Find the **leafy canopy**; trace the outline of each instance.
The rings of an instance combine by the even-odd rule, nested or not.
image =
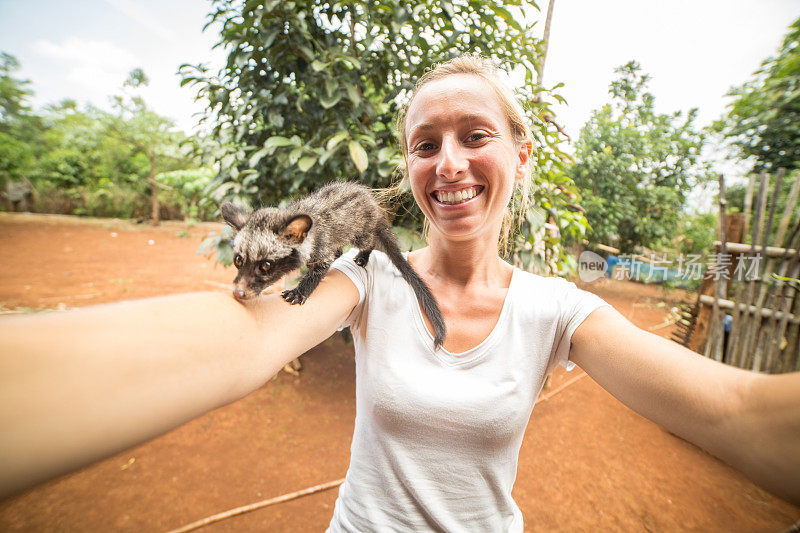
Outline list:
[[[101,216],[143,216],[146,211],[145,197],[153,187],[154,177],[158,172],[197,166],[194,161],[182,154],[180,144],[184,139],[183,135],[173,131],[171,121],[154,113],[135,92],[148,81],[142,69],[132,71],[120,94],[113,98],[113,111],[109,112],[90,106],[81,107],[73,100],[65,100],[34,111],[29,103],[32,92],[28,87],[29,82],[14,77],[20,63],[8,53],[0,53],[0,188],[8,181],[29,181],[35,192],[34,210],[45,212],[63,212]],[[212,214],[199,208],[201,201],[195,195],[185,201],[183,197],[186,188],[160,182],[158,190],[168,203],[166,213],[173,216],[178,208],[185,214],[192,210],[207,218]],[[209,176],[194,176],[205,186]]]
[[[673,237],[689,192],[695,185],[710,180],[710,171],[698,160],[705,135],[693,125],[697,109],[690,110],[684,117],[681,112],[661,114],[654,110],[655,97],[646,90],[649,78],[634,60],[615,70],[619,77],[610,85],[611,102],[595,112],[581,131],[576,146],[575,163],[568,172],[580,189],[595,242],[614,244],[628,253],[638,246],[655,247]]]
[[[207,121],[216,144],[211,153],[220,164],[218,195],[253,205],[278,204],[289,197],[307,193],[332,180],[356,179],[372,187],[390,186],[401,157],[394,129],[395,115],[416,81],[431,65],[465,52],[481,53],[504,65],[518,65],[525,76],[519,93],[527,107],[535,138],[535,199],[564,211],[568,199],[550,184],[565,155],[559,150],[560,135],[542,119],[550,108],[544,97],[552,93],[534,84],[543,42],[534,36],[523,10],[536,5],[522,0],[468,0],[410,3],[393,0],[334,2],[307,0],[214,0],[209,23],[221,26],[220,45],[228,51],[227,65],[216,75],[203,66],[182,65],[183,83],[196,86],[199,99],[207,101]],[[411,228],[419,227],[422,217],[409,197],[394,222]],[[580,233],[581,218],[563,217],[569,231]],[[574,187],[565,177],[563,187]]]
[[[34,93],[28,87],[30,81],[16,78],[12,75],[21,68],[19,62],[13,55],[0,51],[0,131],[6,132],[10,124],[15,120],[30,113],[31,109],[26,100]]]
[[[739,87],[732,88],[728,95],[735,97],[729,108],[728,114],[715,124],[715,129],[723,134],[740,153],[745,158],[751,157],[755,158],[754,171],[759,172],[763,170],[773,172],[782,167],[789,170],[800,168],[800,17],[790,27],[776,56],[766,59],[750,81]]]
[[[18,61],[13,55],[0,51],[0,188],[4,187],[7,181],[17,182],[27,177],[30,173],[41,153],[41,141],[42,125],[38,117],[34,115],[28,101],[33,94],[29,81],[17,78],[13,75],[21,68]]]

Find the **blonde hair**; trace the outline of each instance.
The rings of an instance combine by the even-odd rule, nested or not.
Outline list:
[[[486,82],[492,89],[508,121],[513,140],[518,146],[534,140],[523,108],[513,91],[501,76],[501,70],[489,59],[479,55],[465,54],[437,65],[422,76],[417,82],[409,100],[399,111],[396,123],[396,129],[402,152],[404,163],[400,170],[401,179],[386,191],[384,198],[388,199],[400,195],[407,191],[408,172],[405,163],[408,153],[407,139],[405,128],[407,111],[421,88],[431,82],[437,81],[453,75],[464,74],[477,76]],[[500,246],[504,253],[507,252],[510,235],[519,227],[528,209],[530,198],[531,177],[529,171],[527,176],[516,184],[514,194],[505,211],[500,234]],[[426,235],[429,230],[427,218],[425,222]]]

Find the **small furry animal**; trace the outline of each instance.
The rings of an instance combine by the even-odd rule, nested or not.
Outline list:
[[[241,301],[257,296],[266,287],[276,282],[288,273],[306,264],[308,270],[295,289],[282,291],[282,298],[292,304],[303,304],[318,285],[335,259],[341,255],[343,246],[351,245],[359,249],[354,261],[363,268],[367,264],[372,250],[377,247],[382,249],[412,288],[435,332],[435,347],[441,346],[446,334],[445,324],[440,310],[429,288],[403,257],[384,211],[368,188],[353,182],[334,182],[303,198],[294,201],[285,208],[263,208],[252,212],[227,202],[221,205],[222,218],[237,232],[233,240],[234,262],[239,272],[234,281],[234,297]]]

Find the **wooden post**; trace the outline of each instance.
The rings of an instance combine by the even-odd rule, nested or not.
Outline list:
[[[709,335],[704,350],[704,355],[718,361],[722,360],[723,356],[724,326],[724,312],[720,316],[719,300],[724,298],[727,293],[727,281],[730,276],[720,273],[718,268],[715,272],[712,311],[708,329]],[[725,209],[726,205],[724,176],[720,173],[719,180],[719,219],[718,223],[721,246],[717,256],[717,261],[724,261],[726,254],[726,247],[727,239]],[[727,273],[732,263],[728,265]]]
[[[762,309],[768,300],[772,280],[770,276],[774,262],[767,263],[766,250],[769,240],[777,207],[777,202],[783,177],[786,169],[781,168],[777,173],[772,196],[772,201],[761,242],[763,248],[759,254],[759,265],[763,269],[758,273],[761,283],[756,289],[755,306]],[[759,341],[764,330],[760,313],[755,313],[749,325],[750,331],[748,335],[749,342],[742,347],[753,355],[753,370],[759,371],[763,369],[763,343]]]
[[[750,226],[750,221],[752,205],[752,199],[754,188],[755,178],[755,174],[751,173],[749,177],[747,186],[746,191],[744,207],[744,222],[745,232]]]
[[[780,360],[780,354],[782,350],[781,342],[787,327],[787,319],[783,317],[778,321],[773,319],[768,322],[767,327],[761,328],[764,339],[763,346],[758,346],[764,353],[765,369],[770,372],[776,371],[775,359]],[[768,298],[773,296],[775,292],[780,292],[780,296],[771,299],[771,304],[777,310],[790,310],[794,301],[797,297],[796,291],[786,284],[770,278],[771,287]],[[799,268],[798,261],[800,257],[796,254],[789,256],[788,251],[777,268],[777,276],[797,278]],[[798,221],[789,241],[797,246],[800,242],[800,221]],[[789,352],[785,352],[788,357]]]
[[[784,364],[782,369],[784,372],[795,371],[800,371],[800,324],[790,326],[786,336],[787,342],[785,349],[787,355],[784,359]],[[800,313],[800,297],[795,296],[793,309],[793,313]]]
[[[699,353],[704,353],[705,347],[709,332],[709,326],[711,322],[712,309],[701,302],[701,296],[713,296],[714,290],[714,279],[708,276],[705,276],[698,291],[698,298],[696,303],[697,309],[697,317],[694,331],[687,347]],[[730,215],[725,217],[725,233],[729,242],[741,242],[744,230],[744,216],[740,214]],[[728,279],[732,278],[734,263],[732,261],[728,268]]]
[[[791,243],[796,241],[799,225],[793,231],[787,242],[787,248],[779,248],[783,253],[771,255],[781,259],[771,261],[766,265],[765,277],[771,285],[767,294],[765,304],[771,307],[786,309],[791,308],[793,301],[797,296],[795,290],[785,284],[777,282],[769,276],[776,269],[779,276],[797,277],[796,267],[797,263],[797,245],[792,249]],[[790,357],[790,352],[784,351],[781,345],[787,326],[785,321],[769,320],[766,327],[760,328],[764,340],[756,349],[764,351],[763,359],[766,370],[770,372],[781,371],[779,363],[782,351],[786,357]],[[784,237],[790,223],[800,190],[800,179],[795,178],[773,243],[778,246],[784,245]],[[780,169],[776,181],[776,192],[779,187],[785,173],[785,169]],[[766,255],[771,256],[769,246]]]
[[[542,39],[543,43],[543,48],[541,62],[537,76],[536,84],[540,86],[542,84],[544,67],[549,46],[549,39],[551,22],[555,0],[549,0],[548,8],[546,17],[544,30]]]
[[[731,335],[729,339],[729,358],[734,366],[742,366],[743,362],[747,360],[747,352],[741,347],[747,344],[747,324],[749,324],[749,318],[747,314],[740,315],[737,311],[740,306],[736,305],[734,312]],[[747,258],[755,258],[755,248],[758,243],[765,217],[768,176],[766,172],[761,172],[760,181],[752,227],[751,251]],[[736,304],[742,303],[749,307],[753,298],[754,282],[745,279],[738,284],[735,298]]]

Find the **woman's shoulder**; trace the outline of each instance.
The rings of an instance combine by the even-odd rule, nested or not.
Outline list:
[[[514,282],[520,290],[537,291],[545,291],[551,293],[564,293],[575,290],[580,290],[574,283],[564,278],[557,276],[544,276],[532,273],[515,267]]]
[[[394,266],[386,254],[377,250],[373,250],[370,255],[367,264],[363,266],[358,265],[354,260],[359,251],[356,247],[352,247],[333,262],[332,267],[344,273],[359,289],[362,301],[366,292],[368,292],[372,286],[376,284],[380,286],[395,276],[400,276],[399,272]]]
[[[347,265],[351,269],[369,273],[371,275],[393,273],[399,273],[385,253],[379,250],[373,250],[370,254],[367,264],[362,267],[355,262],[355,258],[359,251],[357,247],[352,247],[336,259],[333,266],[337,268],[343,265]]]
[[[559,276],[541,276],[515,268],[514,285],[515,299],[524,303],[523,308],[533,313],[548,311],[557,314],[570,316],[585,308],[594,308],[607,304],[599,297],[592,293],[577,287],[575,283]]]

